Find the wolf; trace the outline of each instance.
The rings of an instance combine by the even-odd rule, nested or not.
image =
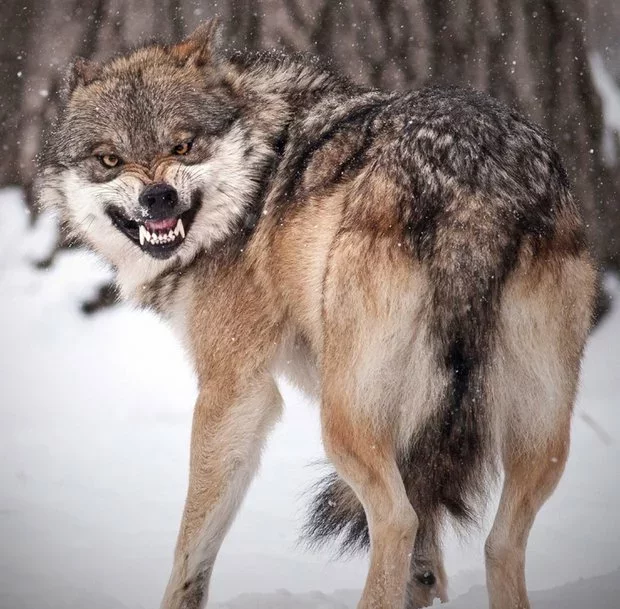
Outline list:
[[[479,517],[495,478],[504,473],[498,511],[484,548],[491,609],[529,608],[524,572],[527,538],[538,510],[555,489],[568,456],[570,424],[583,348],[590,327],[597,274],[584,237],[584,226],[556,149],[543,131],[503,104],[475,90],[433,87],[407,92],[387,92],[355,85],[313,59],[276,52],[250,53],[224,49],[215,22],[205,23],[179,44],[151,44],[101,64],[77,59],[69,72],[63,108],[42,155],[38,187],[42,205],[56,210],[68,235],[94,249],[114,267],[121,297],[157,312],[172,325],[191,357],[200,387],[192,424],[189,486],[163,609],[195,609],[205,606],[215,558],[257,468],[265,439],[282,411],[274,375],[282,372],[319,401],[323,443],[335,471],[320,485],[304,532],[317,544],[338,537],[346,550],[369,548],[371,562],[358,609],[412,609],[447,600],[447,578],[442,560],[441,535],[447,521],[468,525]]]

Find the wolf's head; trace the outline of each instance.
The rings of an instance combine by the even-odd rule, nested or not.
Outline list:
[[[42,157],[40,196],[43,205],[57,208],[69,232],[98,251],[135,282],[145,281],[177,261],[183,263],[240,227],[271,157],[266,130],[262,137],[250,120],[250,103],[238,93],[231,65],[218,59],[216,26],[207,22],[179,45],[146,47],[102,66],[78,60],[72,68],[64,109]]]

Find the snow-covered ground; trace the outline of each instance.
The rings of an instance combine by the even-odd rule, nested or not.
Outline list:
[[[190,369],[168,328],[147,313],[121,306],[89,318],[79,314],[79,301],[90,296],[109,272],[87,253],[64,252],[50,271],[37,271],[30,263],[46,254],[53,238],[53,222],[44,216],[30,232],[18,191],[0,192],[0,334],[2,342],[0,380],[0,609],[149,609],[157,607],[167,577],[186,484],[189,428],[195,385]],[[610,609],[620,607],[620,492],[617,473],[620,462],[620,348],[620,307],[616,306],[593,336],[588,347],[574,427],[573,449],[564,480],[535,523],[528,554],[528,579],[531,590],[554,590],[532,594],[538,609]],[[220,609],[352,609],[365,575],[365,560],[333,561],[328,553],[312,554],[297,545],[297,534],[306,504],[305,492],[322,471],[315,463],[322,458],[316,409],[285,385],[286,414],[270,439],[259,475],[222,550],[213,578],[212,604]],[[482,532],[464,544],[448,536],[446,555],[455,609],[481,609],[484,590],[472,587],[483,583]],[[611,290],[620,297],[620,284],[610,277]]]

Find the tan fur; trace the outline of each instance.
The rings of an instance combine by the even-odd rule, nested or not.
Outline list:
[[[342,478],[352,487],[366,511],[371,532],[371,549],[370,566],[359,609],[380,609],[384,607],[400,607],[404,605],[406,589],[409,576],[412,550],[418,525],[418,518],[408,500],[396,462],[392,438],[386,433],[379,433],[372,424],[365,424],[355,414],[355,405],[350,403],[351,396],[340,387],[338,369],[333,369],[326,374],[322,411],[323,435],[326,451]]]
[[[371,555],[369,572],[359,609],[374,609],[403,606],[410,569],[411,555],[419,521],[408,499],[396,461],[400,412],[397,405],[408,396],[402,394],[403,368],[412,356],[409,352],[412,318],[398,328],[400,297],[411,282],[410,263],[392,242],[369,241],[362,235],[341,232],[334,242],[326,273],[324,291],[324,343],[322,406],[323,435],[326,449],[339,474],[354,490],[366,512],[371,533]],[[378,290],[374,278],[381,278],[382,288]],[[371,259],[375,263],[372,272],[368,263]],[[397,378],[390,373],[398,369]]]
[[[595,273],[588,256],[564,258],[554,254],[544,261],[533,259],[531,254],[524,257],[520,268],[506,290],[502,305],[503,316],[498,350],[490,376],[492,402],[502,409],[496,414],[505,478],[497,516],[486,543],[487,582],[492,609],[529,609],[525,579],[525,554],[527,539],[538,510],[554,490],[563,472],[570,444],[570,421],[575,395],[582,348],[589,328],[589,315],[594,297]]]
[[[339,228],[343,203],[343,193],[339,191],[329,197],[310,201],[299,210],[292,219],[287,222],[286,230],[276,231],[271,245],[267,245],[274,254],[269,265],[273,265],[274,289],[283,294],[285,293],[288,312],[298,332],[302,334],[317,354],[322,352],[323,338],[322,315],[322,298],[323,284],[327,262],[335,235]]]
[[[274,308],[253,280],[252,274],[243,265],[229,273],[202,267],[202,276],[194,277],[199,293],[177,305],[183,309],[191,330],[189,347],[195,361],[200,382],[200,394],[195,408],[192,433],[189,489],[175,555],[175,565],[162,606],[192,609],[203,606],[206,601],[210,573],[218,549],[258,465],[262,443],[281,411],[281,398],[268,367],[276,349],[278,319],[272,315]],[[185,587],[186,581],[203,588],[193,592]],[[181,329],[186,341],[189,333]]]
[[[491,609],[529,609],[525,579],[525,554],[527,539],[538,510],[554,490],[561,476],[568,455],[570,424],[570,404],[558,419],[554,435],[546,443],[538,442],[532,449],[524,449],[517,434],[506,437],[507,444],[503,454],[505,479],[498,512],[485,546],[487,578]]]
[[[222,270],[216,266],[194,269],[193,309],[189,316],[193,354],[202,387],[193,425],[190,488],[178,543],[173,575],[162,608],[194,607],[183,592],[183,583],[202,571],[203,602],[215,555],[250,478],[248,466],[280,408],[269,370],[276,367],[292,373],[294,380],[318,365],[321,381],[318,387],[312,371],[301,385],[321,392],[324,445],[341,476],[349,483],[366,509],[371,529],[371,565],[360,609],[402,609],[418,518],[408,501],[395,461],[395,452],[430,413],[443,381],[432,374],[423,308],[429,289],[424,267],[416,265],[389,233],[388,222],[384,238],[363,228],[343,229],[343,200],[356,191],[355,187],[309,203],[285,227],[258,233],[242,264]],[[501,330],[489,383],[507,476],[499,514],[486,547],[492,608],[506,609],[509,598],[528,607],[523,576],[525,541],[537,508],[552,491],[562,471],[568,447],[568,427],[595,276],[588,258],[553,257],[539,260],[525,247],[519,268],[507,285],[502,301]],[[439,554],[434,567],[439,583],[417,602],[421,608],[436,596],[447,600],[445,571]],[[238,465],[229,470],[215,467],[233,453]],[[349,198],[348,206],[359,204],[364,215],[365,200]]]

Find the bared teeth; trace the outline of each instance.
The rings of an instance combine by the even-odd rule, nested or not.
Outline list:
[[[144,245],[145,240],[150,242],[151,238],[150,234],[147,230],[144,225],[140,225],[139,229],[139,233],[140,245]]]
[[[185,232],[182,220],[181,221],[180,217],[175,228],[174,233],[176,235],[181,235],[182,238],[185,238]]]
[[[182,220],[179,219],[174,230],[170,229],[168,233],[159,233],[154,230],[152,233],[148,231],[144,225],[139,225],[139,237],[140,245],[143,246],[145,241],[155,245],[171,243],[180,235],[183,240],[185,237],[185,231]]]

